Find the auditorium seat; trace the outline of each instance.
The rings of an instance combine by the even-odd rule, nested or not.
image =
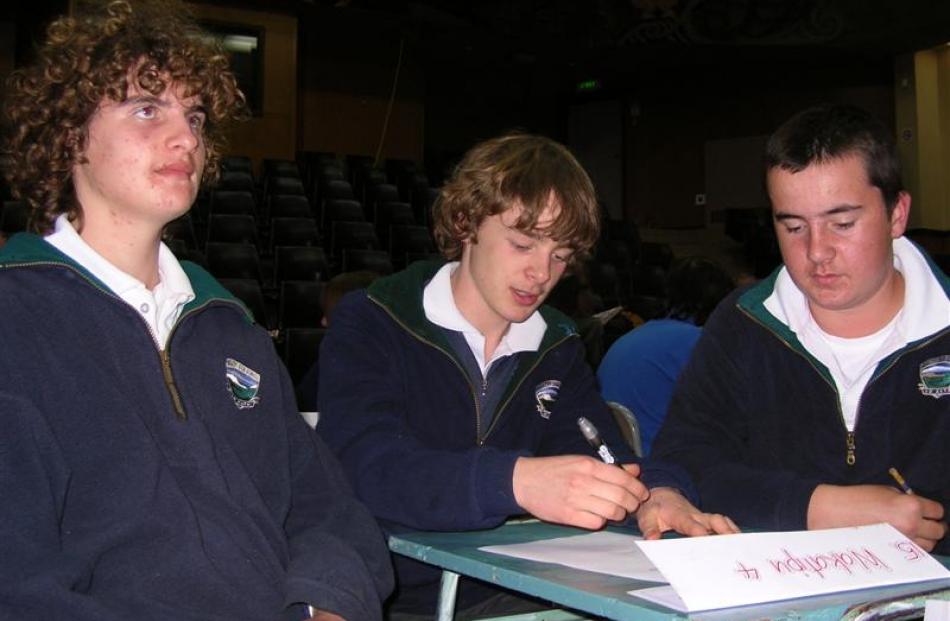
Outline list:
[[[209,217],[207,233],[207,242],[249,243],[258,247],[258,228],[256,219],[250,215],[223,214],[213,213]]]
[[[225,190],[255,192],[255,187],[254,178],[250,172],[238,170],[234,171],[228,171],[226,170],[221,172],[218,182],[215,184],[214,189],[219,190]]]
[[[231,172],[244,172],[253,175],[253,168],[251,158],[247,156],[235,155],[221,157],[220,166],[222,171]]]
[[[272,327],[260,282],[252,278],[218,278],[220,283],[247,306],[258,324],[268,329]]]
[[[164,231],[164,237],[168,240],[174,240],[179,241],[184,244],[187,249],[198,249],[198,242],[193,221],[188,213],[166,224]]]
[[[384,202],[377,206],[374,222],[380,242],[384,248],[389,248],[390,227],[394,225],[410,225],[415,224],[413,211],[410,203],[400,202]]]
[[[356,249],[351,248],[343,250],[342,267],[341,271],[346,272],[367,270],[382,275],[387,275],[393,273],[393,266],[388,252],[380,250]]]
[[[377,216],[378,206],[387,202],[399,202],[400,200],[398,189],[395,185],[384,183],[380,183],[367,186],[364,193],[365,197],[363,204],[369,220],[375,222]]]
[[[286,280],[328,280],[331,275],[328,260],[323,248],[315,246],[276,246],[274,250],[274,283],[279,283]]]
[[[280,217],[271,219],[269,249],[279,246],[320,246],[320,238],[316,221],[311,217]]]
[[[316,362],[321,341],[326,333],[326,329],[313,327],[311,328],[290,328],[282,331],[281,336],[283,343],[281,349],[284,363],[291,377],[294,386],[298,385],[312,365]]]
[[[280,283],[279,292],[278,321],[278,329],[283,330],[289,328],[314,327],[320,327],[323,314],[322,303],[323,283],[315,280],[299,281],[285,280]]]
[[[257,208],[255,199],[253,193],[249,191],[216,190],[211,192],[209,206],[209,214],[224,214],[247,215],[257,217]]]
[[[417,258],[429,256],[435,251],[435,246],[428,228],[420,225],[397,225],[390,226],[390,253],[395,269],[401,269]]]
[[[256,248],[253,244],[237,243],[208,242],[204,251],[209,271],[217,278],[250,278],[262,282],[262,277],[260,259]]]
[[[368,222],[346,222],[338,221],[331,224],[331,256],[334,261],[341,261],[343,250],[348,249],[364,249],[371,250],[380,249],[374,226]]]
[[[311,205],[306,196],[302,195],[292,195],[276,194],[268,197],[268,214],[270,218],[289,217],[313,217],[313,212]]]

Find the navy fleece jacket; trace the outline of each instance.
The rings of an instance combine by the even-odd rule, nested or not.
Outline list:
[[[338,455],[358,494],[389,533],[409,529],[432,530],[471,530],[498,526],[508,517],[524,513],[513,498],[512,479],[515,461],[521,456],[594,454],[577,428],[577,418],[584,415],[594,423],[622,462],[635,462],[599,392],[573,322],[553,309],[541,307],[548,327],[538,351],[521,353],[518,367],[504,391],[497,411],[487,430],[480,427],[475,390],[441,329],[426,319],[422,305],[422,290],[441,265],[435,263],[418,263],[401,273],[375,281],[368,290],[347,295],[336,308],[333,323],[321,345],[320,396],[321,420],[317,428]],[[401,599],[411,598],[421,611],[434,604],[439,571],[397,557],[396,566]],[[648,465],[643,478],[650,487],[669,485],[691,493],[692,487],[682,470]],[[559,382],[555,400],[540,411],[538,393],[546,382]],[[426,587],[410,596],[413,587]]]
[[[381,618],[380,603],[392,587],[390,563],[381,534],[365,507],[354,498],[335,458],[297,414],[289,381],[266,331],[252,324],[242,306],[199,267],[184,265],[198,297],[185,308],[163,354],[158,351],[146,324],[132,308],[41,238],[18,234],[0,252],[0,425],[0,619],[128,620],[303,619],[307,602],[352,620]],[[229,360],[243,365],[244,379],[235,386],[226,375],[237,368]]]
[[[950,326],[910,343],[880,361],[860,398],[859,416],[852,434],[844,424],[835,383],[826,367],[806,351],[793,332],[768,312],[763,303],[773,291],[776,274],[724,300],[707,322],[692,357],[678,381],[664,426],[655,442],[652,455],[681,464],[694,476],[705,510],[728,514],[741,526],[772,530],[800,530],[806,528],[808,504],[818,484],[850,485],[871,484],[894,486],[887,469],[897,467],[917,493],[942,503],[950,516],[950,394],[925,386],[924,371],[944,365],[943,381],[950,379],[945,363],[950,357]],[[950,298],[950,281],[931,263],[939,288]],[[950,554],[950,541],[945,537],[934,550],[939,554]]]

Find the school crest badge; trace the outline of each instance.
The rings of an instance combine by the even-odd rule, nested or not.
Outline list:
[[[921,394],[937,399],[950,394],[950,355],[944,355],[927,360],[920,365],[920,377],[921,381],[918,385]]]
[[[538,384],[535,390],[536,402],[537,404],[536,409],[542,418],[549,419],[551,415],[550,409],[554,404],[558,396],[561,382],[557,380],[548,380]]]
[[[260,399],[258,393],[260,385],[260,374],[241,363],[231,358],[227,358],[225,364],[227,385],[236,406],[241,410],[255,407]]]

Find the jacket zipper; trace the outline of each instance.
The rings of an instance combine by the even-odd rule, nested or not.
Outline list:
[[[836,385],[828,381],[809,358],[793,347],[747,309],[737,304],[738,309],[775,336],[784,346],[797,355],[805,359],[816,372],[834,391],[837,397],[837,408],[839,415],[839,419],[846,432],[845,441],[845,462],[849,467],[856,465],[856,436],[855,432],[860,416],[856,417],[855,424],[855,430],[848,430],[844,418],[840,403],[840,396]],[[876,381],[888,371],[902,357],[906,354],[921,348],[940,337],[943,331],[933,335],[916,346],[901,352],[892,360],[890,364],[868,382],[858,401],[856,413],[860,413],[863,396],[871,382]]]
[[[183,399],[175,381],[171,366],[170,349],[174,334],[185,318],[206,307],[209,304],[206,302],[199,306],[181,314],[170,331],[166,341],[166,345],[164,349],[159,348],[158,352],[160,360],[164,382],[171,399],[175,413],[177,419],[183,422],[188,419],[188,414],[184,407]],[[152,333],[151,326],[146,322],[146,326],[157,342],[157,337]]]
[[[532,365],[523,374],[513,390],[510,391],[507,399],[499,406],[498,411],[484,437],[477,444],[483,445],[488,436],[495,426],[497,422],[515,394],[517,394],[525,380],[534,370],[540,363],[546,355],[546,354],[569,338],[569,336],[565,336],[553,343],[542,352],[539,353],[538,357]]]
[[[526,377],[535,369],[546,353],[569,337],[564,337],[545,349],[531,367],[522,376],[514,390],[510,392],[508,399],[498,408],[497,413],[483,437],[481,433],[481,416],[480,406],[476,390],[467,373],[455,358],[440,346],[421,336],[411,329],[399,318],[392,313],[389,308],[371,296],[368,296],[370,300],[382,309],[400,326],[408,333],[421,342],[432,347],[449,358],[465,379],[470,391],[475,409],[476,445],[482,446],[495,426],[505,408],[520,387]],[[487,392],[487,378],[483,377],[482,389]]]
[[[170,358],[166,350],[159,350],[162,369],[165,385],[170,395],[175,411],[176,416],[179,420],[184,421],[188,418],[187,413],[184,408],[181,397],[172,374]]]
[[[182,421],[186,421],[188,417],[184,407],[183,402],[173,376],[170,358],[168,351],[174,333],[186,315],[192,314],[201,308],[207,307],[207,302],[201,306],[182,314],[178,319],[169,334],[165,350],[161,349],[156,335],[147,321],[135,314],[144,323],[146,328],[157,348],[165,386],[169,393],[175,412],[176,418]],[[71,270],[101,293],[122,303],[127,304],[124,300],[112,292],[103,288],[73,266],[66,263],[54,261],[38,261],[23,263],[12,263],[3,265],[4,268],[16,267],[49,266],[61,267]]]

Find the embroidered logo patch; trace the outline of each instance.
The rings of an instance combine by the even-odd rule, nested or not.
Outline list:
[[[936,399],[944,396],[950,394],[950,356],[945,355],[927,360],[920,365],[920,375],[921,383],[917,385],[922,395],[933,397]]]
[[[260,399],[258,392],[260,384],[260,374],[232,358],[226,358],[226,376],[228,387],[236,405],[240,409],[246,409],[256,406]]]
[[[550,407],[552,407],[558,396],[561,382],[557,380],[547,380],[537,385],[535,392],[536,400],[537,404],[536,408],[539,414],[545,419],[549,419],[551,415]]]
[[[572,324],[566,323],[561,323],[557,325],[561,329],[565,336],[572,336],[578,334],[577,330]]]

